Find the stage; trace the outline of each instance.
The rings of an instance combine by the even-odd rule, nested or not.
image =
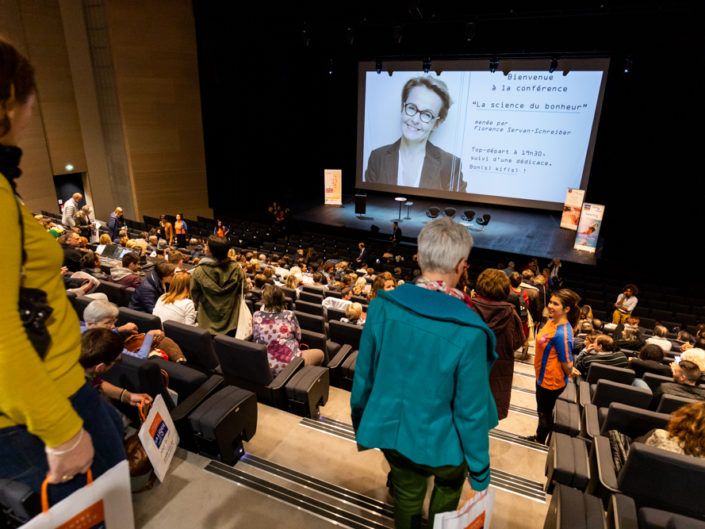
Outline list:
[[[564,261],[588,265],[596,265],[597,255],[573,249],[576,232],[560,228],[560,213],[507,207],[444,201],[408,196],[408,200],[414,203],[407,214],[407,206],[403,206],[399,220],[399,206],[394,195],[368,192],[366,213],[360,216],[355,215],[354,196],[344,196],[343,207],[318,204],[303,205],[292,217],[296,220],[370,233],[373,226],[377,226],[382,234],[391,234],[393,221],[398,221],[405,241],[414,241],[423,227],[431,219],[425,214],[428,208],[434,206],[444,209],[451,206],[457,210],[453,220],[467,226],[474,240],[475,247],[499,252],[551,259],[557,257]],[[489,224],[483,228],[475,220],[468,222],[462,219],[464,210],[474,210],[476,218],[485,214],[492,215]],[[598,249],[598,254],[602,243],[600,239]]]

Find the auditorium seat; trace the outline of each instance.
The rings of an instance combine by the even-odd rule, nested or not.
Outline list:
[[[165,335],[172,339],[178,344],[187,360],[187,366],[209,373],[214,372],[218,366],[218,361],[215,354],[212,337],[208,330],[196,326],[188,325],[173,321],[168,320],[163,323]]]
[[[351,346],[353,350],[359,349],[360,339],[363,328],[357,325],[333,320],[334,321],[329,321],[329,336],[332,341],[342,344],[347,344]]]
[[[332,308],[328,308],[326,311],[327,319],[329,321],[333,320],[340,321],[341,318],[345,317],[346,312],[336,309]]]
[[[227,383],[256,392],[259,401],[287,410],[291,410],[295,403],[300,403],[304,400],[317,406],[328,401],[329,374],[327,369],[316,366],[304,366],[303,358],[295,356],[276,378],[272,376],[268,361],[266,345],[253,343],[222,335],[216,335],[214,340],[215,350],[220,362],[221,369]],[[318,410],[305,409],[306,414],[315,415]],[[305,371],[303,375],[295,376],[301,371]],[[303,393],[307,394],[305,399],[300,397]],[[293,395],[299,395],[297,400]]]
[[[324,308],[321,304],[313,303],[305,301],[296,301],[294,304],[294,310],[320,316],[324,316]]]
[[[666,427],[670,419],[669,414],[661,413],[616,402],[610,404],[608,408],[600,410],[593,404],[588,404],[583,411],[583,421],[581,433],[586,439],[593,439],[599,435],[606,435],[609,430],[617,430],[633,438],[641,435],[653,429]]]
[[[670,414],[683,406],[699,401],[669,394],[662,394],[660,401],[656,405],[656,412]]]
[[[559,484],[554,488],[543,529],[605,529],[603,507],[599,498],[563,484]]]
[[[151,330],[162,330],[162,324],[160,318],[155,315],[145,313],[124,307],[119,307],[119,311],[116,326],[121,326],[127,323],[131,322],[137,325],[139,332],[145,333]]]
[[[317,304],[321,304],[323,300],[323,295],[304,291],[299,293],[299,300],[306,302]]]
[[[589,384],[597,383],[600,380],[610,380],[624,384],[631,384],[635,377],[635,372],[630,369],[624,368],[593,362],[589,367],[586,379]]]
[[[314,332],[323,334],[327,336],[328,335],[328,331],[325,318],[323,316],[319,316],[298,311],[294,311],[294,314],[299,323],[300,327]]]
[[[434,207],[429,207],[426,211],[426,216],[430,218],[435,219],[440,214],[441,210],[440,208],[433,206]]]
[[[125,302],[127,295],[125,291],[125,287],[119,284],[109,281],[99,280],[99,284],[95,291],[105,293],[110,301],[120,307],[127,306]]]
[[[83,313],[85,309],[95,299],[81,295],[76,295],[72,300],[72,304],[77,314],[80,321],[83,321]]]
[[[589,402],[599,407],[607,407],[613,402],[619,402],[642,408],[647,408],[651,402],[652,394],[650,390],[608,380],[600,380],[594,385],[590,385],[582,380],[579,385],[580,398],[581,404],[585,405],[588,401],[585,397],[586,394],[590,396]]]

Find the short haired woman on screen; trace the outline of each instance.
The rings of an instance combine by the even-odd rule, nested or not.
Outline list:
[[[462,178],[461,159],[432,144],[429,140],[430,134],[446,119],[451,102],[451,98],[446,84],[439,79],[429,76],[413,77],[406,82],[402,90],[401,105],[401,137],[395,143],[378,148],[371,152],[365,174],[365,182],[427,189],[466,192],[466,183]]]

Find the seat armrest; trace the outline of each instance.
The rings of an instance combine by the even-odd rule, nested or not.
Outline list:
[[[294,357],[289,363],[270,384],[265,387],[272,392],[282,389],[293,375],[300,369],[304,367],[304,359],[301,357]]]
[[[330,369],[337,369],[343,362],[352,351],[352,346],[348,344],[343,344],[333,358],[328,362],[327,367]]]
[[[583,427],[585,436],[591,439],[593,439],[600,434],[600,428],[598,410],[597,406],[589,403],[583,408]]]
[[[578,381],[579,395],[579,403],[581,407],[583,407],[591,402],[592,398],[591,392],[590,385],[587,381],[581,379]]]
[[[593,443],[591,456],[596,464],[597,478],[601,486],[608,491],[614,493],[619,493],[618,483],[613,460],[609,438],[599,435],[593,439]]]
[[[609,501],[607,517],[607,529],[639,529],[638,517],[636,505],[635,501],[630,497],[622,494],[613,494]]]
[[[182,420],[221,386],[224,380],[222,376],[216,375],[212,375],[190,395],[179,404],[171,413],[172,420],[175,422]]]

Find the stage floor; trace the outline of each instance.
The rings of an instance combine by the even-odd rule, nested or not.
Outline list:
[[[467,226],[475,242],[475,247],[502,252],[550,259],[556,257],[564,261],[590,265],[596,265],[597,255],[573,249],[575,232],[560,228],[560,213],[474,204],[446,202],[415,197],[407,197],[413,202],[407,218],[407,207],[403,205],[400,220],[398,202],[394,202],[394,196],[372,194],[368,193],[366,214],[358,217],[355,213],[354,196],[345,196],[342,207],[319,204],[309,204],[293,214],[295,220],[349,229],[369,232],[374,224],[378,226],[381,233],[391,233],[393,221],[398,221],[404,239],[415,239],[425,224],[430,220],[425,213],[430,206],[453,207],[457,210],[455,220]],[[477,217],[488,213],[492,216],[490,222],[482,231],[478,231],[479,225],[475,222],[462,221],[463,210],[474,210]]]

